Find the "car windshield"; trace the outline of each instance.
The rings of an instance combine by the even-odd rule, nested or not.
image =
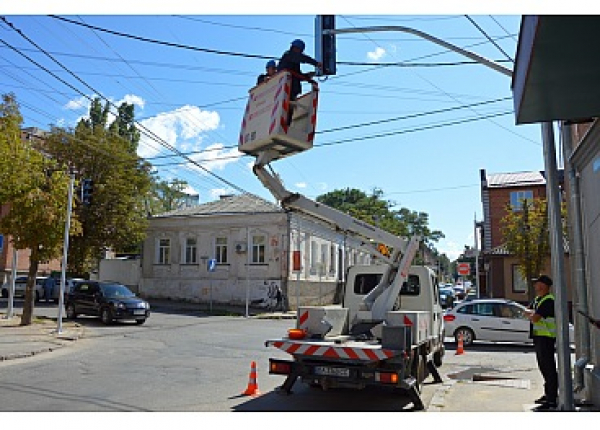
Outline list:
[[[130,298],[136,295],[123,285],[113,284],[111,285],[103,285],[102,288],[103,294],[108,298]]]
[[[439,290],[441,294],[452,294],[454,293],[453,289],[449,288],[440,288],[440,290]]]

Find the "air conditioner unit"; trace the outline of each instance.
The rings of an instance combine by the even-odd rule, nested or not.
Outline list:
[[[235,244],[235,251],[238,253],[243,253],[247,251],[247,244],[244,242],[239,242]]]

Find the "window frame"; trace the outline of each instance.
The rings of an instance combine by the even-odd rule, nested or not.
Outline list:
[[[250,264],[255,265],[266,264],[266,255],[267,235],[262,233],[257,234],[253,234],[251,237],[251,259]],[[262,243],[257,243],[256,240],[258,238],[262,238]]]
[[[162,265],[166,265],[171,264],[171,238],[165,237],[160,237],[157,241],[157,264]],[[163,245],[162,242],[167,241],[169,245]]]
[[[186,236],[183,245],[183,264],[198,264],[199,261],[198,256],[198,241],[197,237],[193,236]],[[190,257],[189,253],[193,248],[193,259],[188,258]],[[194,240],[194,245],[190,246],[188,242],[190,240]]]
[[[523,278],[518,269],[518,264],[511,264],[511,272],[512,277],[511,282],[512,292],[521,294],[527,293],[529,286],[526,279]],[[523,284],[524,288],[520,289],[516,289],[518,284]],[[520,279],[521,282],[516,282]]]
[[[228,260],[229,250],[229,240],[227,236],[216,236],[214,240],[215,257],[217,265],[222,265],[229,264],[229,258]],[[224,243],[219,243],[220,239],[224,241]]]
[[[534,199],[533,190],[519,190],[517,191],[511,191],[509,196],[510,202],[511,207],[513,212],[517,212],[522,210],[523,206],[523,202],[525,199],[529,203]]]

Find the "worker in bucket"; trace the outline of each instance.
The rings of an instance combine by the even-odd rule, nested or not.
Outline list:
[[[283,54],[277,66],[277,71],[287,70],[292,72],[292,79],[290,95],[290,101],[295,101],[301,92],[301,76],[308,80],[313,78],[315,74],[314,72],[306,73],[302,73],[300,66],[301,63],[310,64],[318,68],[322,68],[322,63],[319,62],[311,57],[304,54],[305,44],[302,40],[298,39],[291,42],[290,49]],[[293,110],[293,106],[291,106],[288,115],[288,127],[291,123]]]
[[[276,62],[273,60],[269,60],[266,64],[266,73],[262,74],[258,76],[256,85],[260,85],[261,83],[266,82],[274,75],[275,75],[277,71]]]

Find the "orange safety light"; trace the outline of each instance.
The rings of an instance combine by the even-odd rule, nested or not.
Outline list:
[[[384,383],[395,384],[399,383],[398,382],[398,374],[393,372],[376,372],[376,381]]]

